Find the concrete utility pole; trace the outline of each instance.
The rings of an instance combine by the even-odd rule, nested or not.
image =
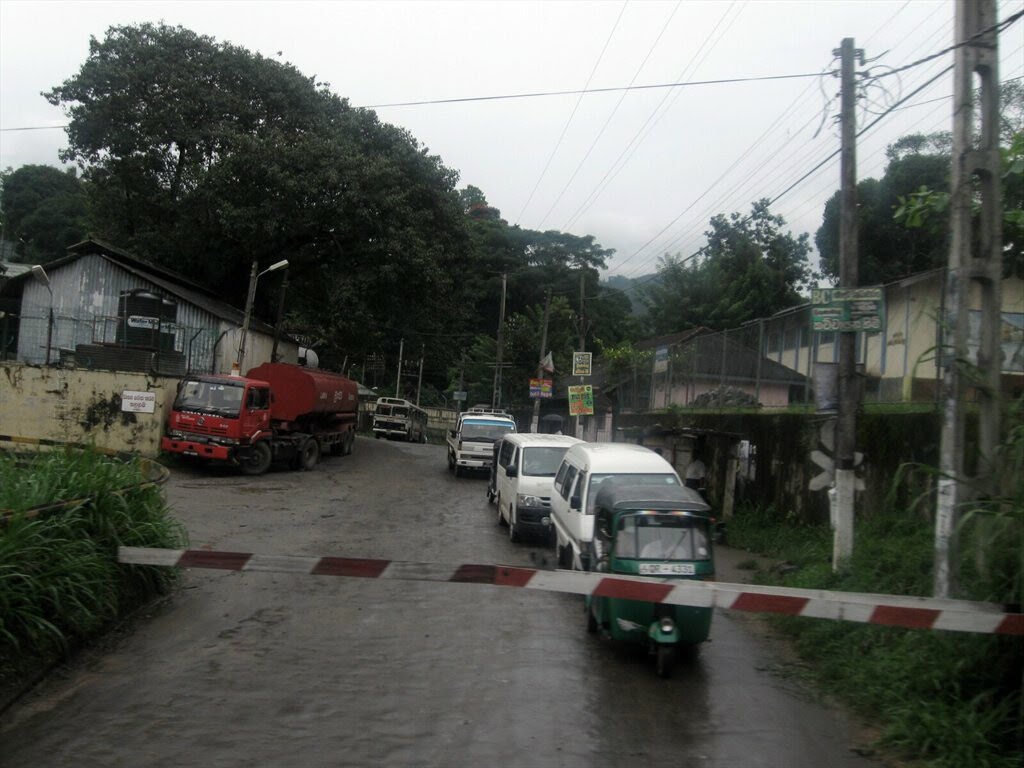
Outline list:
[[[585,352],[586,319],[585,310],[585,271],[581,266],[580,282],[579,311],[579,352]],[[579,439],[582,439],[582,419],[577,414],[574,427],[574,436]],[[579,382],[581,386],[584,384],[584,377],[581,376]]]
[[[505,315],[507,280],[507,273],[502,273],[502,285],[500,305],[499,322],[497,332],[496,364],[495,368],[494,381],[492,396],[492,408],[499,408],[501,397],[503,350],[503,330]]]
[[[537,371],[537,378],[542,379],[544,375],[543,361],[546,355],[547,338],[549,314],[551,295],[551,288],[546,291],[546,296],[542,327],[542,336],[540,348],[540,356]],[[539,415],[541,398],[539,397],[534,400],[532,417],[531,422],[531,432],[536,434],[539,430]]]
[[[404,336],[400,341],[400,347],[398,359],[398,371],[396,379],[396,385],[395,398],[401,398],[401,381],[404,346]]]
[[[416,405],[419,406],[420,402],[422,383],[425,351],[425,345],[421,345],[421,357],[419,363],[418,380],[416,398]]]
[[[947,271],[942,354],[944,417],[942,430],[935,530],[934,596],[949,597],[955,593],[956,527],[960,504],[970,500],[964,485],[964,407],[969,373],[962,368],[968,356],[969,306],[972,292],[982,311],[981,335],[975,369],[971,377],[980,396],[977,492],[986,496],[995,495],[997,482],[992,465],[1000,430],[1000,356],[999,333],[1001,321],[1001,201],[998,120],[998,35],[990,30],[997,22],[995,0],[962,0],[956,4],[956,43],[954,78],[953,160],[951,179],[951,242]],[[975,134],[973,81],[975,76],[981,88],[980,130]],[[972,203],[980,192],[981,212],[972,212]]]
[[[852,556],[854,543],[856,418],[859,401],[859,389],[856,377],[856,332],[839,332],[838,382],[839,396],[836,437],[835,478],[837,509],[833,548],[833,570],[839,570],[844,560]],[[855,66],[857,59],[863,60],[863,51],[854,48],[854,38],[844,38],[837,53],[841,56],[841,186],[840,241],[840,287],[848,290],[858,286],[858,250],[856,216],[856,84]]]

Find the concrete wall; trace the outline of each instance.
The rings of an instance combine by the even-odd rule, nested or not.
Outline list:
[[[53,368],[6,362],[0,364],[0,435],[94,444],[98,447],[120,451],[133,451],[147,457],[157,457],[162,429],[176,392],[177,379],[134,373]],[[155,413],[122,412],[122,394],[125,390],[155,393]]]

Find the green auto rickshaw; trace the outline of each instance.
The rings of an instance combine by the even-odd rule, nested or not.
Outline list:
[[[710,580],[714,578],[713,539],[714,523],[709,506],[696,490],[683,486],[616,485],[601,490],[596,499],[593,550],[591,560],[593,570],[610,574],[652,576],[664,579],[691,579]],[[602,631],[613,639],[646,644],[655,658],[658,676],[669,677],[677,650],[692,653],[709,636],[712,608],[661,604],[608,596],[589,596],[587,602],[588,631]]]

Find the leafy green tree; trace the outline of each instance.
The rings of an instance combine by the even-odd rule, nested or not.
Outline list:
[[[749,320],[770,315],[801,302],[800,291],[808,287],[812,275],[808,260],[810,247],[806,233],[796,237],[784,230],[785,222],[782,217],[770,213],[766,199],[754,203],[750,214],[717,215],[711,219],[711,229],[706,232],[707,244],[696,259],[688,260],[667,255],[661,259],[657,278],[643,289],[648,323],[654,334],[665,334],[700,326],[718,329],[734,328]]]
[[[80,163],[91,184],[99,234],[222,291],[235,304],[244,302],[252,260],[264,266],[285,256],[291,262],[288,307],[289,328],[316,342],[324,365],[337,365],[373,352],[395,357],[400,338],[413,347],[427,346],[447,360],[451,345],[432,340],[465,326],[472,312],[459,276],[471,267],[462,203],[455,191],[456,173],[427,153],[407,131],[380,122],[372,111],[353,109],[321,83],[290,66],[179,27],[144,24],[110,28],[103,40],[91,39],[89,56],[78,73],[48,94],[50,102],[66,106],[71,121],[66,158]],[[256,310],[266,316],[277,301],[274,289],[261,283]]]
[[[66,248],[84,239],[87,229],[87,202],[86,191],[72,168],[66,171],[47,165],[26,165],[14,170],[8,170],[0,174],[0,209],[3,213],[3,237],[16,244],[15,251],[23,262],[44,262],[62,256]]]
[[[864,179],[857,184],[857,216],[859,263],[859,282],[863,285],[882,284],[910,274],[939,266],[944,263],[948,237],[948,225],[935,221],[934,226],[909,230],[893,219],[902,198],[924,186],[931,188],[947,188],[949,176],[948,134],[919,135],[904,136],[887,149],[889,163],[882,179]],[[836,281],[839,273],[839,241],[840,195],[838,191],[826,203],[822,224],[815,236],[823,276]]]

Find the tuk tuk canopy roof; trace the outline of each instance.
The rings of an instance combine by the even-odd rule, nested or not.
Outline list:
[[[609,515],[617,512],[633,510],[644,510],[669,512],[678,511],[691,512],[706,516],[710,514],[711,508],[696,490],[681,485],[612,485],[600,490],[596,498],[597,515]]]

